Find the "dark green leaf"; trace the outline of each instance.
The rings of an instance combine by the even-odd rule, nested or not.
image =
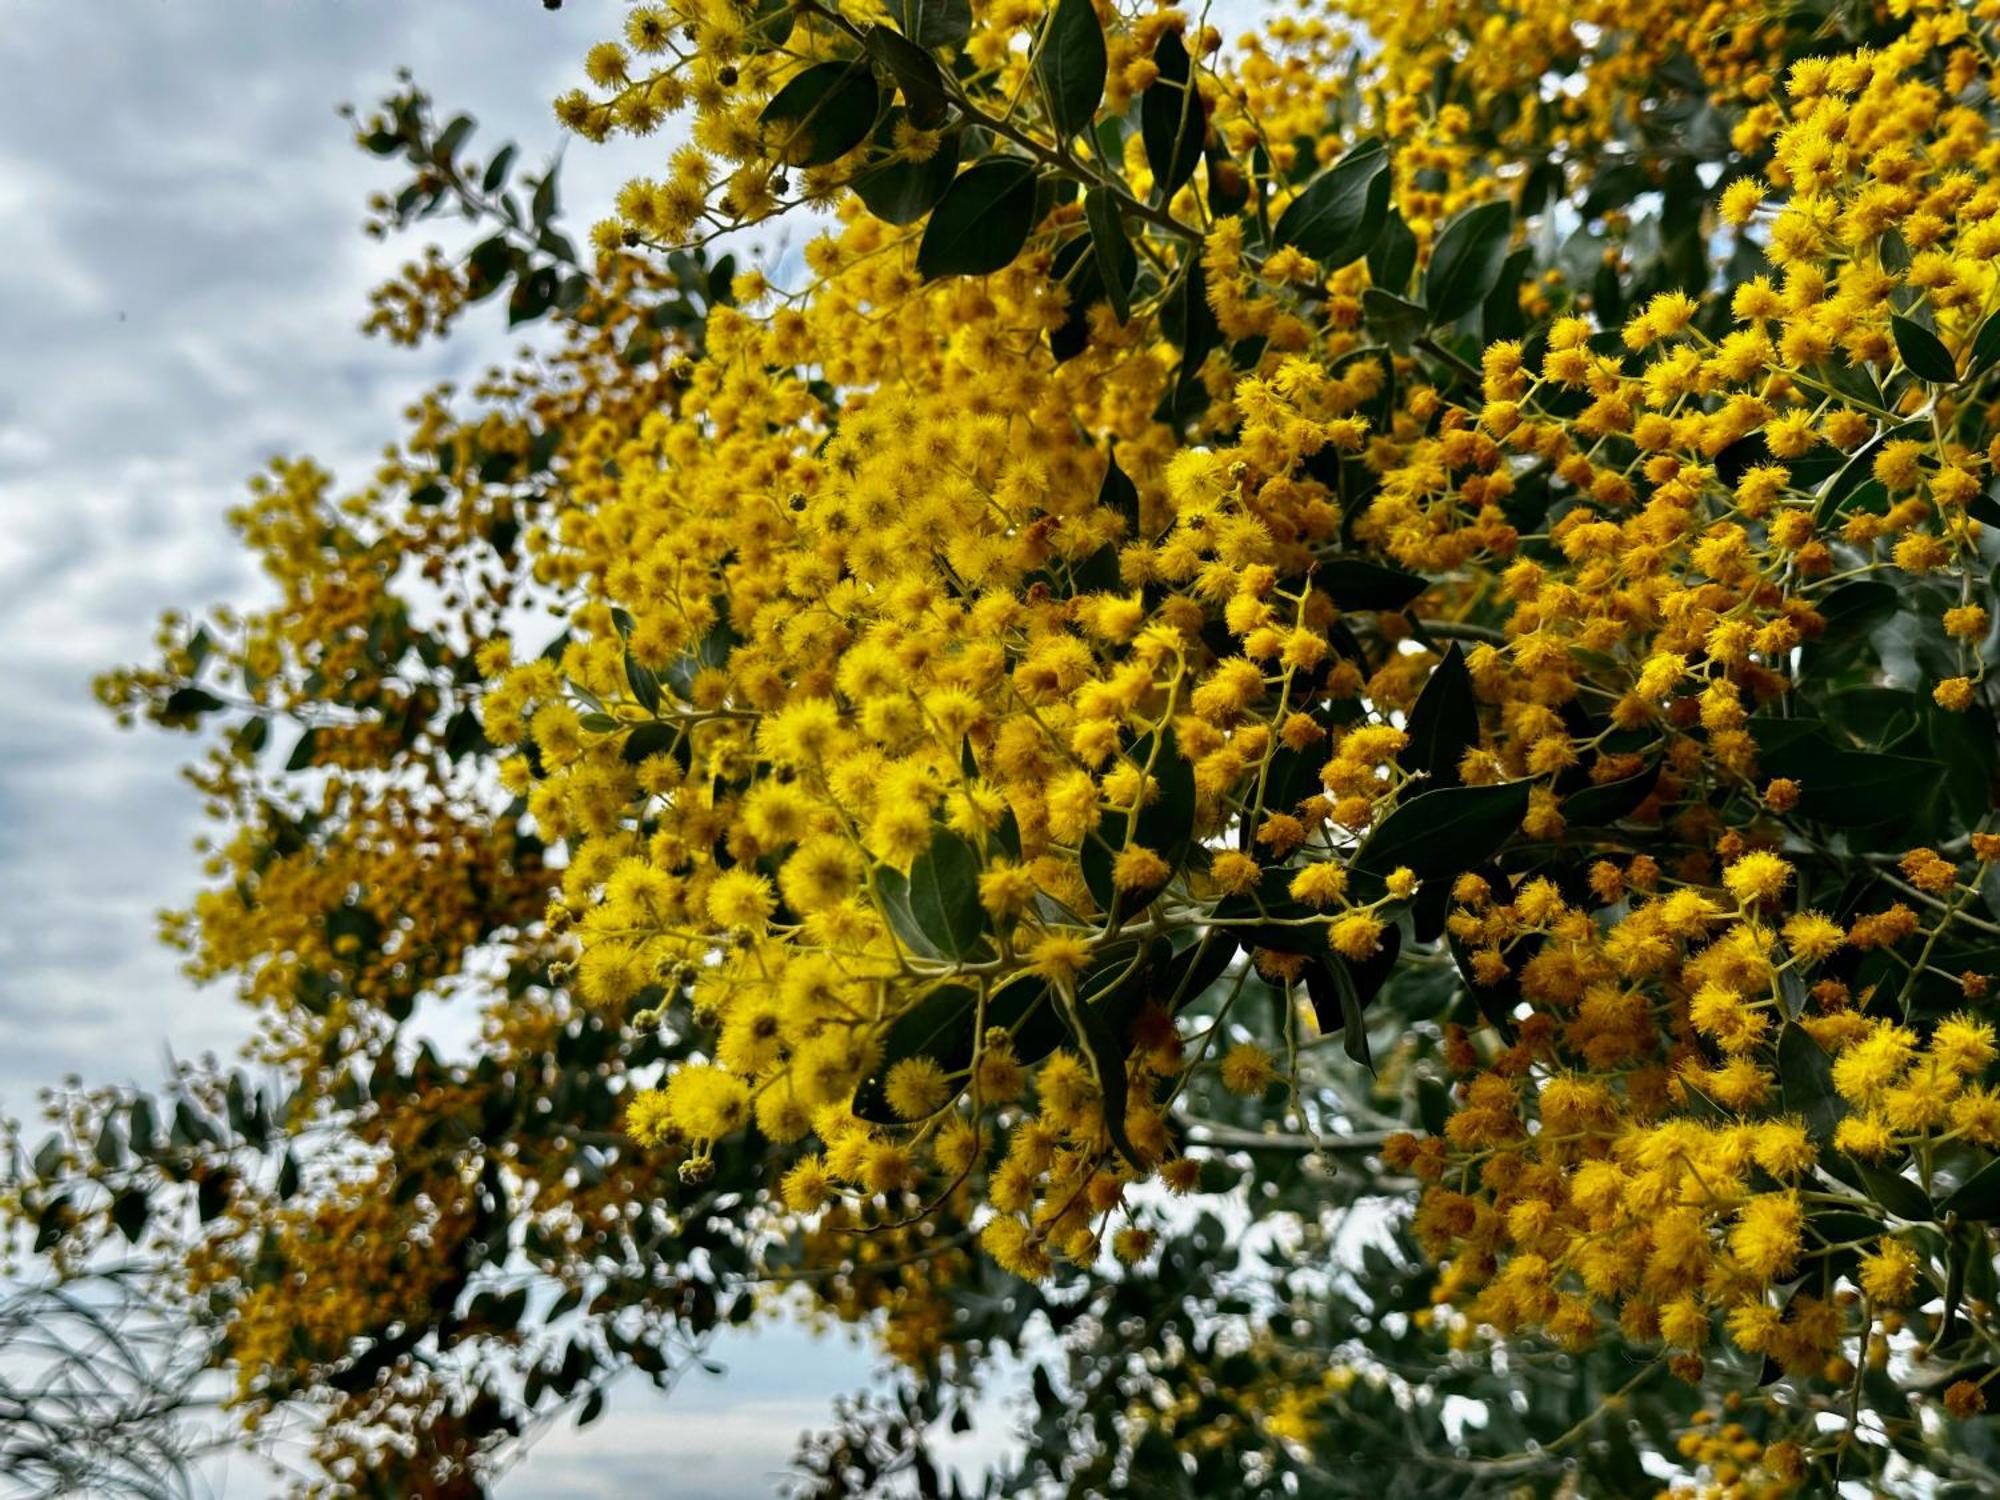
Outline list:
[[[1832,1061],[1801,1025],[1785,1024],[1777,1048],[1779,1074],[1785,1110],[1800,1117],[1814,1140],[1823,1144],[1830,1140],[1846,1110],[1832,1083]]]
[[[1001,157],[978,162],[955,178],[933,211],[917,253],[917,270],[925,281],[951,275],[985,275],[1005,268],[1019,253],[1033,227],[1035,206],[1035,172],[1032,164],[1019,158]]]
[[[95,1143],[94,1156],[99,1165],[107,1169],[116,1169],[125,1162],[125,1144],[118,1131],[115,1114],[107,1113],[103,1121]]]
[[[1926,732],[1932,754],[1936,757],[1944,773],[1943,784],[1952,809],[1965,825],[1978,825],[1993,808],[1996,761],[1996,739],[1993,722],[1983,705],[1977,702],[1965,712],[1952,712],[1927,699],[1923,704]]]
[[[2000,1158],[1983,1166],[1954,1191],[1939,1207],[1940,1215],[1985,1223],[2000,1218]]]
[[[442,165],[450,162],[474,128],[474,121],[467,115],[461,114],[454,117],[437,136],[433,145],[433,160]]]
[[[200,1223],[210,1223],[224,1212],[231,1198],[234,1181],[234,1173],[227,1168],[211,1168],[200,1180],[197,1186],[197,1207]]]
[[[1433,669],[1409,715],[1405,731],[1409,741],[1399,760],[1406,771],[1425,774],[1424,790],[1460,785],[1459,763],[1466,751],[1478,745],[1479,724],[1475,695],[1460,645],[1454,640]]]
[[[1936,791],[1941,772],[1935,762],[1904,756],[1856,751],[1834,750],[1815,757],[1801,776],[1798,811],[1805,816],[1836,827],[1864,827],[1909,817],[1926,804]]]
[[[1372,1074],[1374,1070],[1369,1040],[1357,986],[1347,964],[1336,960],[1332,966],[1338,991],[1343,1027],[1342,1046],[1347,1056]]]
[[[1897,614],[1900,598],[1892,585],[1877,579],[1862,579],[1841,585],[1817,601],[1815,607],[1825,623],[1821,633],[1806,644],[1806,657],[1816,674],[1838,669],[1868,635]]]
[[[1899,314],[1891,314],[1890,321],[1898,351],[1906,368],[1920,379],[1933,383],[1946,384],[1955,382],[1957,375],[1955,361],[1946,347],[1931,330]]]
[[[1162,34],[1153,53],[1158,75],[1141,97],[1141,133],[1147,159],[1156,180],[1157,199],[1163,203],[1188,181],[1201,158],[1206,125],[1203,107],[1193,84],[1190,60],[1178,33],[1170,30]]]
[[[886,920],[895,934],[910,951],[921,957],[932,958],[943,957],[926,931],[916,920],[913,912],[908,878],[894,868],[884,867],[876,874],[876,888]]]
[[[133,1097],[128,1114],[128,1138],[132,1151],[142,1158],[151,1156],[157,1146],[157,1124],[154,1106],[149,1096],[142,1094]]]
[[[1983,320],[1973,338],[1967,378],[1975,376],[2000,359],[2000,312],[1994,312]]]
[[[933,155],[920,163],[888,155],[893,149],[896,122],[906,115],[900,108],[890,110],[876,133],[875,142],[884,159],[860,172],[850,183],[872,215],[898,227],[914,223],[937,205],[952,184],[958,166],[962,143],[961,131],[945,133]]]
[[[626,764],[637,765],[654,756],[671,755],[685,766],[691,757],[684,733],[677,724],[662,722],[640,724],[628,734],[621,751],[621,758]]]
[[[1644,802],[1659,781],[1660,768],[1656,763],[1634,775],[1609,782],[1583,787],[1563,799],[1561,810],[1565,821],[1576,827],[1601,826],[1626,817]]]
[[[795,166],[815,166],[834,161],[860,144],[874,127],[881,98],[872,72],[860,58],[819,63],[794,76],[766,105],[759,118],[771,133],[784,161]]]
[[[1126,1068],[1133,1008],[1130,1002],[1142,995],[1146,979],[1146,964],[1142,959],[1128,975],[1098,995],[1079,992],[1076,1003],[1085,1054],[1098,1085],[1104,1126],[1112,1145],[1133,1165],[1142,1169],[1146,1166],[1129,1137],[1126,1126],[1129,1086]]]
[[[1512,220],[1511,206],[1502,200],[1470,208],[1447,224],[1437,238],[1426,279],[1425,300],[1432,324],[1450,324],[1480,304],[1497,283],[1505,261]]]
[[[1450,1096],[1446,1085],[1439,1079],[1423,1075],[1416,1082],[1416,1102],[1419,1122],[1427,1134],[1440,1137],[1445,1130],[1450,1111]]]
[[[1398,611],[1423,593],[1429,584],[1423,577],[1392,567],[1352,558],[1335,558],[1322,562],[1312,580],[1327,592],[1342,610]]]
[[[1384,876],[1399,866],[1408,866],[1423,880],[1454,876],[1493,855],[1519,826],[1527,810],[1530,787],[1525,781],[1501,785],[1443,788],[1415,798],[1396,808],[1371,834],[1354,857],[1356,867]]]
[[[508,303],[508,320],[510,328],[534,321],[545,315],[553,304],[557,283],[556,273],[551,266],[541,266],[524,276],[518,277]]]
[[[1814,523],[1823,525],[1838,514],[1843,504],[1872,472],[1875,457],[1886,443],[1925,434],[1929,431],[1927,423],[1907,422],[1881,432],[1863,444],[1833,476],[1826,481],[1815,502]]]
[[[1058,139],[1065,141],[1090,126],[1103,95],[1107,70],[1107,54],[1104,33],[1091,0],[1058,0],[1043,31],[1035,68]]]
[[[1126,521],[1132,535],[1138,535],[1140,521],[1139,498],[1135,485],[1119,466],[1115,451],[1108,455],[1106,469],[1097,499],[1098,506],[1112,510]]]
[[[1418,248],[1416,239],[1398,210],[1391,206],[1386,212],[1381,230],[1366,254],[1370,280],[1374,287],[1399,297],[1407,290],[1415,267]]]
[[[1520,286],[1532,262],[1532,251],[1526,246],[1511,252],[1504,261],[1499,279],[1483,300],[1481,311],[1481,336],[1486,343],[1519,338],[1526,330],[1526,319],[1520,304]]]
[[[909,877],[910,910],[914,920],[944,957],[966,959],[978,949],[987,927],[986,913],[978,898],[978,879],[981,867],[977,850],[956,834],[941,828],[934,833],[930,846],[913,861]]]
[[[898,33],[880,25],[869,27],[865,35],[865,44],[869,52],[887,67],[901,89],[909,120],[919,129],[932,130],[943,124],[948,114],[948,106],[942,77],[937,64],[929,52]]]
[[[927,49],[958,46],[968,39],[971,27],[971,0],[896,0],[894,14],[902,34],[917,45]]]
[[[1121,212],[1107,189],[1093,186],[1085,195],[1085,214],[1099,276],[1112,309],[1122,324],[1131,317],[1130,293],[1137,271],[1136,254],[1125,232]],[[1087,8],[1089,0],[1073,0]]]
[[[663,701],[659,678],[653,670],[638,661],[628,648],[624,654],[624,670],[634,700],[649,713],[657,714]]]
[[[170,720],[196,720],[202,714],[221,710],[226,706],[221,699],[199,687],[183,687],[170,694],[164,705],[164,715]]]
[[[467,255],[468,290],[474,300],[479,300],[498,290],[516,269],[516,249],[504,234],[496,234],[474,247]]]
[[[987,1014],[988,1029],[998,1027],[1008,1033],[1016,1058],[1026,1066],[1041,1061],[1070,1038],[1060,1007],[1046,982],[1033,975],[1022,975],[1002,986],[990,997]]]
[[[516,153],[516,147],[511,143],[501,147],[487,165],[482,180],[482,190],[490,194],[498,190],[504,181]]]
[[[885,1090],[887,1077],[896,1064],[911,1057],[931,1058],[948,1074],[961,1073],[970,1065],[975,1039],[973,1034],[978,1002],[977,992],[965,985],[945,984],[927,994],[887,1028],[879,1061],[857,1088],[851,1108],[857,1117],[881,1124],[905,1123],[888,1105]]]
[[[1894,1170],[1874,1166],[1858,1160],[1851,1163],[1854,1172],[1869,1195],[1881,1208],[1898,1218],[1914,1222],[1929,1222],[1937,1217],[1929,1196],[1919,1184]]]
[[[1383,227],[1388,208],[1391,179],[1388,155],[1379,141],[1366,140],[1349,151],[1340,161],[1312,181],[1284,210],[1272,232],[1277,246],[1294,246],[1320,263],[1325,272],[1335,272],[1370,251]]]
[[[1423,306],[1376,286],[1365,287],[1361,297],[1363,316],[1367,326],[1387,343],[1401,351],[1406,351],[1411,341],[1423,332],[1429,320],[1429,315]]]

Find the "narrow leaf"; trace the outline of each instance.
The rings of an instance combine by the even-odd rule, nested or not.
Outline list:
[[[1206,125],[1203,107],[1193,85],[1191,63],[1178,32],[1165,31],[1155,48],[1154,61],[1159,74],[1141,97],[1141,133],[1147,159],[1156,180],[1158,199],[1163,202],[1187,182],[1200,160]]]
[[[1085,194],[1085,214],[1100,279],[1113,310],[1121,323],[1129,321],[1131,314],[1130,292],[1137,271],[1136,254],[1126,234],[1120,210],[1107,189],[1095,186]]]

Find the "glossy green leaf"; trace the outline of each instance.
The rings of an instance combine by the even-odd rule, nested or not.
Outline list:
[[[1312,580],[1330,595],[1338,606],[1346,610],[1399,610],[1423,593],[1429,585],[1425,578],[1396,568],[1359,559],[1335,558],[1321,563]]]
[[[131,1150],[142,1158],[149,1157],[157,1148],[157,1119],[154,1105],[149,1095],[134,1095],[128,1111],[127,1137]]]
[[[1153,54],[1158,75],[1141,97],[1141,134],[1146,156],[1156,181],[1156,198],[1163,203],[1188,181],[1201,158],[1206,125],[1203,108],[1192,81],[1192,64],[1178,33],[1170,29],[1162,34]]]
[[[1357,145],[1338,162],[1316,178],[1285,209],[1271,232],[1278,246],[1293,246],[1317,261],[1326,273],[1336,271],[1367,253],[1382,230],[1388,209],[1391,180],[1388,155],[1379,141],[1370,140]]]
[[[659,677],[652,669],[639,662],[628,649],[624,654],[624,669],[628,685],[634,700],[649,713],[657,714],[663,701]]]
[[[788,165],[810,167],[834,161],[863,142],[875,125],[881,98],[873,74],[864,61],[857,58],[816,64],[795,75],[766,105],[759,118]]]
[[[980,161],[961,173],[951,184],[931,214],[918,249],[916,262],[919,275],[927,281],[950,275],[984,275],[1003,269],[1018,255],[1033,227],[1035,208],[1035,171],[1032,164],[1019,158],[1001,157]]]
[[[959,46],[969,38],[971,27],[971,0],[894,0],[892,12],[903,35],[918,46],[928,49]]]
[[[164,717],[170,720],[197,720],[201,714],[219,711],[226,706],[222,700],[204,689],[190,686],[177,689],[168,696],[163,707]]]
[[[1369,1040],[1360,998],[1353,976],[1345,963],[1336,961],[1332,966],[1338,991],[1342,1023],[1342,1046],[1347,1056],[1372,1074],[1374,1070]]]
[[[1835,827],[1864,827],[1913,816],[1937,791],[1941,770],[1935,762],[1907,756],[1835,749],[1813,758],[1799,778],[1801,791],[1797,810],[1804,816]]]
[[[1645,801],[1659,781],[1660,768],[1656,763],[1631,776],[1604,783],[1583,787],[1563,798],[1561,812],[1567,823],[1576,827],[1603,826],[1628,816]]]
[[[882,157],[856,175],[850,184],[871,214],[885,222],[900,226],[912,224],[936,207],[952,183],[958,170],[963,134],[955,129],[944,134],[934,155],[919,163],[891,155],[897,122],[906,116],[901,108],[891,110],[876,131],[875,144]]]
[[[937,64],[930,53],[899,33],[884,26],[870,26],[864,35],[866,49],[889,70],[901,91],[909,120],[920,130],[933,130],[943,124],[949,112],[943,79]]]
[[[1481,204],[1453,218],[1438,235],[1426,277],[1425,303],[1433,324],[1449,324],[1481,304],[1498,282],[1506,257],[1512,222],[1511,206],[1503,201]]]
[[[490,194],[498,190],[504,182],[517,151],[516,147],[511,143],[501,147],[489,162],[483,174],[481,185],[483,191]]]
[[[142,1188],[134,1187],[119,1192],[113,1200],[111,1210],[113,1223],[128,1243],[138,1244],[150,1216],[150,1202],[147,1194]]]
[[[938,959],[944,956],[932,940],[928,932],[917,920],[913,912],[909,879],[903,873],[885,866],[876,873],[875,886],[884,917],[894,934],[909,951],[920,957]]]
[[[1100,1093],[1101,1112],[1105,1130],[1114,1148],[1132,1165],[1143,1169],[1145,1164],[1128,1135],[1126,1120],[1129,1098],[1129,1083],[1126,1066],[1130,1045],[1130,1032],[1135,1000],[1144,994],[1147,966],[1143,957],[1126,976],[1098,995],[1079,992],[1075,1010],[1082,1029],[1081,1043]]]
[[[1996,360],[2000,360],[2000,311],[1988,315],[1981,323],[1973,338],[1969,363],[1966,375],[1970,378],[1990,367]]]
[[[305,770],[313,764],[317,747],[318,731],[316,727],[309,727],[300,736],[286,762],[285,769],[289,772],[297,772]]]
[[[1925,422],[1907,422],[1880,432],[1863,444],[1833,476],[1826,480],[1815,500],[1814,521],[1822,525],[1838,515],[1843,505],[1871,474],[1875,458],[1885,443],[1926,434],[1929,429]]]
[[[1135,485],[1119,464],[1114,450],[1107,457],[1106,471],[1097,496],[1097,504],[1116,513],[1125,520],[1133,536],[1138,534],[1140,522],[1139,495]]]
[[[1415,269],[1418,247],[1416,239],[1398,210],[1392,206],[1386,211],[1381,229],[1366,253],[1370,280],[1374,287],[1399,297],[1406,292]]]
[[[934,833],[930,846],[912,862],[908,884],[911,915],[935,948],[945,957],[963,960],[973,955],[979,948],[987,927],[987,916],[977,893],[981,865],[977,851],[959,835],[941,828]]]
[[[1906,368],[1920,379],[1936,384],[1948,384],[1957,381],[1957,371],[1955,361],[1947,348],[1930,329],[1900,314],[1891,314],[1890,323],[1898,352]]]
[[[1384,876],[1399,866],[1408,866],[1423,880],[1455,876],[1493,855],[1518,828],[1527,811],[1530,788],[1526,781],[1499,785],[1443,788],[1412,799],[1397,807],[1369,836],[1355,856],[1355,867]]]
[[[1367,326],[1386,342],[1400,351],[1406,351],[1411,341],[1423,332],[1429,321],[1429,314],[1422,305],[1376,286],[1364,288],[1361,299],[1363,316]]]
[[[1947,1197],[1939,1207],[1939,1215],[1984,1223],[2000,1219],[2000,1158],[1983,1166]]]
[[[1852,1163],[1854,1173],[1876,1204],[1897,1218],[1914,1222],[1928,1222],[1938,1217],[1929,1196],[1918,1183],[1889,1168],[1875,1166],[1858,1160]]]
[[[1801,1026],[1786,1023],[1781,1033],[1777,1048],[1779,1078],[1786,1112],[1800,1117],[1814,1140],[1823,1144],[1829,1140],[1847,1111],[1832,1085],[1832,1060]]]
[[[1433,669],[1410,712],[1405,728],[1408,743],[1398,759],[1405,770],[1428,777],[1418,791],[1460,785],[1459,763],[1466,751],[1477,746],[1479,730],[1476,698],[1460,645],[1453,641]]]
[[[1976,701],[1971,708],[1960,713],[1945,709],[1926,696],[1920,704],[1928,746],[1943,773],[1943,789],[1953,811],[1968,826],[1978,825],[1995,806],[1996,751],[2000,751],[1992,718],[1982,703]]]
[[[1037,1063],[1071,1039],[1061,1006],[1047,982],[1034,975],[1022,975],[996,990],[988,1000],[987,1029],[999,1028],[1009,1035],[1016,1059],[1025,1065]]]
[[[1121,324],[1130,320],[1131,313],[1131,289],[1137,273],[1137,257],[1125,230],[1121,212],[1107,189],[1094,186],[1085,193],[1085,216],[1100,281],[1112,308]]]
[[[1091,0],[1058,0],[1042,33],[1034,68],[1059,139],[1066,140],[1089,127],[1103,96],[1107,70],[1107,51],[1102,27]]]
[[[912,1057],[930,1058],[947,1074],[962,1073],[969,1065],[973,1052],[978,993],[969,986],[948,982],[927,994],[887,1028],[876,1064],[857,1087],[851,1107],[857,1117],[879,1124],[904,1123],[888,1103],[885,1090],[887,1077],[897,1063]]]

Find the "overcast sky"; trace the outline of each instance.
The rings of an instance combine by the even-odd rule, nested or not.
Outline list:
[[[121,734],[89,695],[94,672],[145,657],[161,609],[257,598],[257,585],[223,522],[248,477],[276,454],[308,452],[352,479],[398,426],[401,406],[434,380],[476,373],[512,342],[469,319],[466,336],[412,354],[358,333],[366,291],[420,242],[382,247],[358,233],[364,198],[390,171],[357,151],[334,105],[375,99],[406,63],[447,110],[466,109],[481,121],[480,145],[514,137],[532,162],[557,140],[548,106],[591,41],[614,34],[623,8],[612,0],[574,0],[552,15],[536,0],[0,0],[0,1112],[30,1114],[36,1087],[73,1071],[94,1082],[156,1082],[165,1051],[230,1053],[246,1031],[246,1015],[226,991],[195,992],[155,940],[154,914],[197,887],[198,800],[175,772],[190,747],[148,728]],[[556,1433],[500,1490],[502,1500],[771,1495],[801,1427],[825,1423],[833,1396],[863,1380],[871,1361],[849,1346],[776,1329],[720,1349],[728,1377],[691,1379],[667,1402],[630,1390],[588,1431]],[[589,146],[568,155],[565,201],[599,204],[640,159]],[[264,1496],[270,1481],[251,1464],[234,1465],[227,1495]]]

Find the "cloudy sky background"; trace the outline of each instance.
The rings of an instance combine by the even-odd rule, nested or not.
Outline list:
[[[249,476],[276,454],[308,452],[350,480],[363,472],[412,396],[435,381],[473,376],[516,342],[475,316],[450,343],[407,352],[357,332],[367,290],[422,242],[380,245],[358,233],[363,201],[392,171],[357,151],[334,105],[372,102],[408,64],[447,112],[464,109],[480,119],[479,154],[512,137],[532,164],[558,141],[546,101],[574,79],[585,46],[617,30],[618,0],[574,0],[552,15],[535,0],[0,0],[0,1113],[31,1116],[37,1087],[74,1072],[93,1082],[156,1083],[167,1053],[232,1052],[248,1020],[226,991],[197,992],[155,940],[155,913],[197,887],[198,800],[175,770],[193,746],[148,729],[120,733],[90,696],[90,677],[109,665],[145,659],[162,609],[262,597],[223,520]],[[778,1328],[719,1347],[726,1378],[693,1377],[667,1401],[625,1388],[596,1426],[553,1433],[499,1489],[503,1500],[572,1500],[640,1494],[724,1499],[771,1494],[803,1427],[825,1424],[833,1397],[866,1379],[872,1360],[851,1345]],[[588,209],[655,153],[584,146],[565,161],[565,202]],[[239,1459],[217,1481],[231,1498],[270,1493],[267,1473]]]

